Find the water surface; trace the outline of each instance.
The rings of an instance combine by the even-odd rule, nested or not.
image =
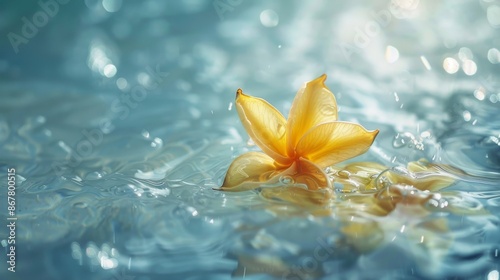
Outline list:
[[[17,265],[15,273],[9,272],[3,260],[0,273],[2,279],[230,279],[237,276],[252,279],[405,279],[438,278],[499,279],[500,252],[500,146],[500,86],[498,79],[500,56],[500,5],[493,1],[361,1],[353,4],[336,1],[156,1],[86,0],[57,4],[45,23],[34,15],[47,11],[39,4],[2,4],[0,26],[3,38],[0,48],[0,171],[6,175],[9,168],[16,168]],[[355,160],[374,161],[393,168],[423,158],[438,164],[449,164],[466,172],[456,184],[442,192],[453,192],[453,198],[438,203],[465,208],[462,214],[444,207],[425,217],[398,210],[384,218],[367,216],[353,222],[379,224],[379,230],[367,233],[362,242],[379,237],[384,242],[369,250],[358,250],[356,244],[346,242],[342,229],[346,222],[341,215],[316,216],[291,204],[263,199],[257,192],[223,193],[211,189],[220,185],[230,162],[238,155],[257,148],[250,143],[234,109],[234,91],[240,87],[252,95],[265,98],[286,115],[299,86],[326,72],[328,86],[336,95],[342,119],[381,131],[370,151]],[[430,220],[439,220],[447,224],[447,231],[423,232]],[[1,215],[4,222],[8,218],[6,192],[2,190]],[[0,238],[6,254],[8,230],[2,226]],[[30,34],[23,19],[39,24]],[[483,209],[482,214],[470,215],[470,209]],[[432,236],[432,241],[421,242],[421,236]],[[14,34],[25,39],[12,42]]]

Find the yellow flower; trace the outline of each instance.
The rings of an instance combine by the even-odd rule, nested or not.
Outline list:
[[[264,153],[254,152],[245,153],[234,160],[230,166],[223,184],[220,189],[226,191],[240,191],[253,189],[263,186],[284,186],[282,185],[305,187],[309,190],[319,190],[331,187],[331,183],[323,169],[366,152],[373,142],[379,130],[368,131],[359,124],[337,121],[337,106],[334,94],[325,86],[326,74],[310,82],[298,91],[290,110],[288,120],[275,108],[263,99],[252,97],[245,94],[239,88],[236,94],[236,107],[242,123],[252,140],[261,148]]]

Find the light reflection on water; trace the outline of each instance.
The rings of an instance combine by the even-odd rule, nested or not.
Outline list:
[[[498,181],[500,177],[500,86],[496,78],[499,68],[497,5],[491,1],[456,2],[408,1],[365,1],[361,3],[232,1],[146,1],[134,3],[116,0],[61,3],[54,17],[14,53],[9,41],[0,52],[0,170],[15,166],[18,176],[18,277],[47,279],[230,279],[232,274],[260,279],[343,277],[348,278],[383,277],[396,278],[476,277],[480,279],[498,279],[500,244]],[[265,98],[283,112],[288,112],[295,92],[303,83],[324,73],[329,75],[327,83],[337,97],[341,118],[381,131],[372,149],[358,160],[376,161],[388,166],[402,166],[421,158],[458,167],[470,174],[450,189],[460,195],[434,200],[428,207],[445,208],[451,203],[464,211],[485,208],[490,214],[471,216],[438,210],[423,218],[403,207],[382,218],[367,215],[345,222],[341,210],[320,218],[295,206],[261,197],[256,192],[224,193],[211,190],[220,185],[231,159],[247,151],[257,149],[242,129],[233,105],[235,89],[240,87],[250,94]],[[32,20],[40,5],[8,7],[9,18],[0,22],[2,30],[23,35],[21,16]],[[353,242],[345,237],[341,227],[346,224],[374,229]],[[427,227],[433,219],[445,219],[449,231],[430,235]],[[366,250],[381,239],[385,245]],[[0,275],[11,277],[4,269]]]

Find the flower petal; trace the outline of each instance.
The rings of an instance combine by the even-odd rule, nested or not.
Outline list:
[[[279,256],[262,254],[244,254],[238,253],[238,263],[237,267],[233,272],[232,277],[243,278],[247,277],[252,278],[250,275],[260,274],[264,271],[273,276],[280,277],[286,274],[290,274],[291,269],[289,265],[282,260]],[[312,278],[318,278],[320,275],[319,271],[316,271],[313,275],[313,273],[304,274]]]
[[[332,191],[331,183],[325,172],[320,167],[305,159],[302,158],[295,162],[288,168],[275,175],[272,179],[268,181],[269,185],[277,184],[282,186],[275,186],[271,188],[264,188],[260,191],[262,196],[269,199],[279,199],[285,201],[291,202],[300,206],[324,205],[329,202],[330,202],[334,195]]]
[[[439,167],[444,167],[447,165],[433,164],[429,163],[427,160],[423,159],[415,162],[408,162],[408,170],[413,173],[416,180],[414,180],[414,186],[420,190],[424,190],[437,191],[448,187],[455,183],[455,179],[449,174],[441,170],[444,169]]]
[[[337,121],[337,104],[333,93],[325,86],[324,82],[327,76],[324,74],[316,79],[307,83],[304,87],[299,90],[294,100],[289,113],[287,127],[287,147],[289,155],[293,155],[294,149],[296,145],[304,134],[313,127],[323,123]]]
[[[422,206],[426,203],[432,198],[433,194],[429,192],[421,191],[414,187],[410,185],[402,184],[394,184],[379,190],[375,195],[376,204],[383,209],[388,213],[391,213],[398,205],[402,207],[407,205],[414,216],[419,215],[425,216],[429,212]]]
[[[350,215],[348,221],[347,217],[344,217],[344,221],[345,225],[341,228],[341,232],[344,234],[344,238],[345,242],[354,248],[360,253],[369,252],[373,250],[384,241],[384,231],[380,228],[380,224],[375,221],[368,220],[352,221],[350,219],[354,216]]]
[[[388,184],[403,184],[412,186],[421,191],[438,191],[448,187],[455,183],[455,179],[450,174],[446,173],[440,169],[438,164],[431,164],[424,160],[420,160],[415,162],[409,162],[407,170],[403,168],[395,169],[391,169],[383,173],[384,181]]]
[[[319,125],[313,128],[302,137],[298,143],[296,149],[297,155],[305,158],[324,168],[351,158],[361,154],[367,151],[373,142],[379,130],[372,131],[368,131],[360,125],[346,122],[341,122],[337,121]]]
[[[328,204],[334,196],[332,189],[329,188],[317,190],[310,190],[299,187],[293,186],[285,186],[283,187],[265,188],[259,193],[262,197],[273,200],[279,199],[280,200],[289,202],[299,206],[305,207],[316,206],[322,206]]]
[[[262,182],[266,182],[276,174],[276,167],[272,158],[260,152],[248,152],[235,159],[231,164],[228,170],[223,184],[219,190],[230,191],[242,191],[254,189],[261,186]]]
[[[298,183],[307,185],[309,190],[315,190],[327,188],[331,188],[331,183],[326,174],[321,167],[304,158],[300,158],[298,164],[297,173],[292,176],[295,182]]]
[[[346,193],[362,191],[360,192],[368,192],[370,193],[377,190],[377,186],[376,179],[380,173],[381,173],[389,168],[376,162],[353,162],[341,167],[337,166],[332,166],[332,175],[334,178],[335,182],[341,184],[343,187],[341,191]]]
[[[247,132],[252,139],[265,153],[273,158],[279,163],[285,165],[290,163],[286,153],[286,120],[280,112],[266,101],[262,99],[246,95],[239,89],[236,95],[236,105],[239,116]]]

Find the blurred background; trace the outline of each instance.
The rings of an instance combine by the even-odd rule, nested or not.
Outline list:
[[[493,280],[499,279],[500,137],[500,2],[495,0],[451,1],[409,0],[346,1],[153,0],[137,1],[115,0],[44,0],[27,2],[1,1],[0,11],[0,171],[6,175],[9,168],[16,168],[17,273],[8,272],[5,260],[0,266],[1,279],[231,279],[232,275],[254,279],[361,278],[369,277],[408,278],[462,277]],[[470,175],[452,188],[462,193],[462,202],[470,207],[483,207],[492,214],[478,217],[448,216],[453,243],[447,245],[447,256],[436,257],[432,248],[411,247],[405,238],[366,255],[358,255],[341,246],[332,257],[308,270],[307,263],[321,239],[337,249],[340,234],[337,217],[313,218],[307,215],[278,218],[265,209],[271,203],[251,192],[228,194],[211,190],[220,185],[231,161],[245,151],[258,149],[250,143],[234,109],[234,92],[240,87],[250,95],[265,98],[286,116],[298,88],[324,73],[328,75],[327,84],[338,100],[340,120],[358,122],[367,128],[381,130],[371,150],[359,158],[397,167],[422,158],[437,163],[452,164]],[[7,218],[7,200],[2,189],[0,216]],[[0,226],[0,241],[7,254],[7,229]],[[293,265],[306,272],[290,275]]]

